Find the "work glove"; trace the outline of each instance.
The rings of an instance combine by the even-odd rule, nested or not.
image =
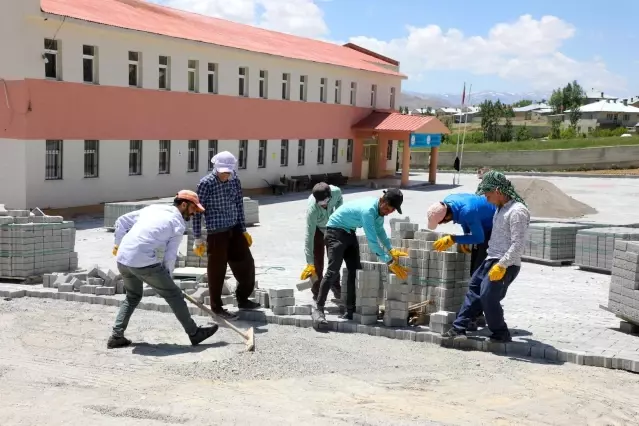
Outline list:
[[[391,249],[389,253],[391,257],[392,257],[394,262],[398,262],[398,259],[401,257],[408,257],[408,254],[405,252],[401,251],[397,249]]]
[[[251,235],[247,232],[244,232],[243,234],[248,244],[248,247],[251,247],[253,242]]]
[[[203,257],[206,250],[206,244],[203,240],[198,238],[199,239],[195,239],[193,246],[193,251],[195,255],[199,257]]]
[[[437,251],[445,251],[454,245],[454,241],[452,236],[448,235],[446,236],[441,238],[437,240],[433,243],[433,248]]]
[[[310,278],[314,275],[316,275],[316,271],[315,266],[311,264],[307,264],[300,277],[301,280],[305,280]]]
[[[408,275],[408,268],[406,268],[400,265],[397,262],[393,261],[388,264],[389,270],[402,280],[406,280]]]
[[[497,281],[501,280],[505,276],[506,270],[507,268],[504,267],[498,264],[496,264],[490,268],[488,275],[491,282],[492,281]]]
[[[459,248],[459,252],[466,254],[470,254],[472,251],[471,245],[465,244],[461,244],[457,247]]]
[[[117,255],[118,251],[118,247],[119,247],[118,245],[114,245],[112,252],[112,255],[115,256]]]

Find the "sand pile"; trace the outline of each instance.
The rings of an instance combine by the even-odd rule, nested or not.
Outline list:
[[[592,214],[597,213],[596,209],[569,196],[552,183],[543,179],[529,178],[513,178],[511,180],[518,193],[526,202],[532,216],[540,217],[561,218],[572,218],[581,217],[587,214]]]

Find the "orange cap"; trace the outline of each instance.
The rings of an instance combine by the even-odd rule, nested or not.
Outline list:
[[[197,194],[193,191],[189,190],[180,190],[176,196],[176,198],[192,202],[198,209],[201,212],[205,211],[204,207],[200,204],[199,198]]]

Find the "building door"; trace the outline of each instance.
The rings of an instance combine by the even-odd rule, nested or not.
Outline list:
[[[378,173],[379,151],[377,145],[372,145],[365,148],[369,151],[368,164],[368,170],[369,168],[368,178],[370,179],[379,178]]]
[[[361,176],[359,177],[363,180],[368,179],[369,171],[369,162],[370,150],[370,146],[364,146],[362,158]]]

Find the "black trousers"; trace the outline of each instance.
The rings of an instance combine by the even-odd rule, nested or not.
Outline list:
[[[347,231],[342,229],[332,228],[327,228],[324,237],[324,241],[327,251],[328,263],[326,272],[321,281],[317,304],[318,309],[323,309],[330,289],[337,285],[340,278],[340,270],[343,262],[346,262],[347,272],[347,293],[346,308],[348,312],[354,312],[356,301],[355,287],[356,275],[358,269],[362,269],[360,261],[359,244],[354,231]]]
[[[491,235],[491,231],[485,232],[485,238],[484,242],[474,245],[471,254],[471,264],[470,271],[471,277],[475,271],[479,268],[486,258],[487,256],[488,243],[490,239]]]

